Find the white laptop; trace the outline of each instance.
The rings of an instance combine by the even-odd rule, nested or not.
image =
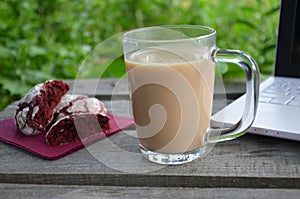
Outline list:
[[[281,4],[276,56],[275,71],[274,77],[270,77],[260,85],[260,94],[257,114],[254,122],[252,126],[247,132],[251,133],[300,141],[300,0],[282,0]],[[245,96],[238,99],[213,116],[213,120],[218,121],[224,121],[225,125],[235,124],[241,116],[244,105]]]

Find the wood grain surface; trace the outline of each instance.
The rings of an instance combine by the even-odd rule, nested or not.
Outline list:
[[[49,161],[39,158],[13,146],[0,142],[0,195],[6,198],[18,198],[19,194],[30,197],[37,198],[40,194],[46,198],[67,198],[72,195],[76,198],[95,198],[101,193],[101,198],[138,198],[142,197],[149,198],[179,198],[183,195],[187,198],[195,198],[199,195],[209,198],[237,198],[248,198],[252,196],[256,198],[295,198],[299,197],[300,181],[300,146],[299,142],[247,134],[236,140],[219,143],[210,148],[211,152],[205,157],[184,165],[174,166],[162,166],[154,164],[143,158],[139,150],[134,127],[114,135],[56,161]],[[111,113],[118,115],[131,116],[130,101],[125,96],[129,94],[122,89],[115,94],[121,97],[109,101],[106,96],[103,100]],[[0,120],[13,117],[16,106],[16,102],[9,106],[0,113]],[[102,94],[103,90],[95,92],[97,96],[110,95],[112,82],[108,84],[107,94]],[[8,194],[11,189],[15,190],[12,195]],[[87,91],[86,86],[82,86],[82,90]],[[31,191],[38,188],[39,192]],[[221,105],[215,111],[221,109]],[[216,100],[215,105],[220,101]]]
[[[212,198],[217,199],[231,199],[235,198],[244,199],[254,198],[261,199],[265,198],[280,199],[284,198],[293,199],[299,199],[300,190],[292,189],[249,189],[227,188],[189,188],[155,187],[135,187],[113,186],[78,186],[44,185],[36,185],[4,184],[0,184],[0,192],[2,197],[6,199],[42,198],[65,199],[92,199],[96,198],[107,199],[123,198],[121,199],[160,198],[166,199],[181,198],[189,199],[198,198],[204,198],[208,199]]]

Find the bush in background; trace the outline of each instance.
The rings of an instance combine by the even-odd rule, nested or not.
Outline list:
[[[66,79],[75,78],[78,68],[83,60],[96,45],[107,38],[123,31],[139,27],[167,24],[198,24],[212,27],[217,30],[218,38],[217,45],[222,48],[239,49],[247,52],[253,56],[257,61],[263,74],[272,75],[274,59],[280,0],[248,0],[242,1],[224,0],[220,1],[216,0],[175,0],[171,1],[157,0],[81,0],[74,1],[64,0],[5,0],[0,2],[0,110],[13,101],[19,98],[37,83],[50,79]],[[223,64],[218,66],[218,70],[226,77],[239,77],[243,75],[241,70],[230,65]],[[118,77],[123,74],[123,70],[116,70],[113,65],[111,69],[107,70],[103,77]]]

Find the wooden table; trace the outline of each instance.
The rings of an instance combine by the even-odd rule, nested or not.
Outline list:
[[[89,148],[85,148],[63,158],[53,161],[45,160],[30,154],[13,146],[0,142],[0,198],[125,198],[300,198],[300,146],[299,142],[247,134],[236,140],[216,144],[208,156],[188,164],[177,166],[161,166],[151,163],[144,158],[138,159],[141,155],[139,151],[137,139],[131,136],[135,134],[134,126],[130,129],[119,133],[96,143],[106,147],[107,140],[117,146],[119,150],[110,147],[102,149],[110,156],[109,160],[101,160],[93,154]],[[130,105],[126,80],[106,79],[100,81],[94,80],[67,81],[74,89],[70,92],[95,96],[104,101],[109,110],[119,115],[130,116]],[[235,98],[243,92],[243,85],[232,83],[225,83],[229,98]],[[0,113],[0,120],[12,117],[17,103],[13,103]],[[220,101],[214,100],[214,112],[222,108]],[[127,153],[133,154],[134,158],[127,157]],[[109,165],[113,163],[113,168]]]

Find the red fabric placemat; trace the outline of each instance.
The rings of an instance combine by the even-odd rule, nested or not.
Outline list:
[[[0,140],[4,142],[18,147],[38,156],[45,159],[52,160],[58,159],[82,148],[86,145],[91,144],[101,139],[111,135],[118,132],[122,129],[124,129],[134,124],[134,120],[131,118],[122,117],[109,114],[110,122],[110,129],[108,133],[104,134],[105,133],[100,133],[87,139],[82,142],[73,143],[56,146],[50,146],[46,143],[45,138],[45,133],[40,134],[32,136],[26,136],[19,131],[16,127],[14,123],[14,119],[13,118],[5,120],[0,122]]]

